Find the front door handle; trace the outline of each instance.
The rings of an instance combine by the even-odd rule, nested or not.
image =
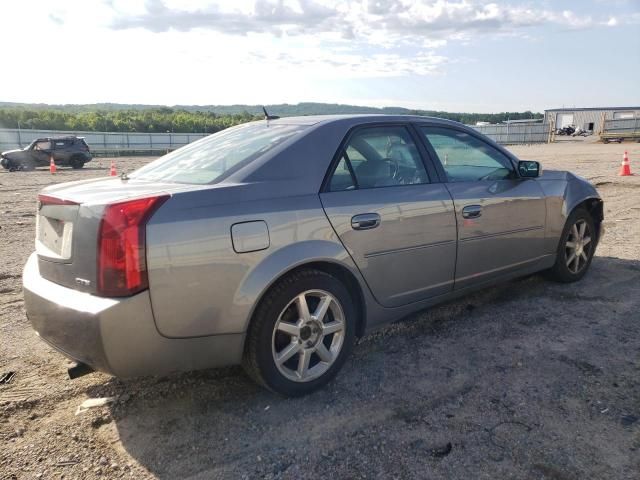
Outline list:
[[[482,214],[482,207],[479,205],[468,205],[470,206],[465,206],[462,211],[462,214],[463,218],[467,219],[471,219],[480,217]]]
[[[368,213],[364,214],[359,214],[352,217],[351,221],[351,225],[354,230],[365,230],[372,229],[378,227],[381,221],[380,215],[376,213]]]

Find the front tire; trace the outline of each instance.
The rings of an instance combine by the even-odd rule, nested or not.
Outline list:
[[[586,273],[591,263],[595,250],[597,240],[595,226],[592,218],[588,211],[582,208],[578,208],[571,213],[565,225],[558,247],[556,261],[549,273],[552,279],[564,283],[570,283],[580,280]]]
[[[324,386],[337,374],[352,349],[355,339],[355,309],[348,291],[338,279],[322,271],[310,269],[305,269],[289,275],[275,284],[267,294],[255,311],[247,336],[243,365],[248,374],[260,385],[285,396],[299,396],[308,394]]]

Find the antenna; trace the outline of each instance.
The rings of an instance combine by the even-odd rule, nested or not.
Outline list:
[[[263,105],[262,109],[264,113],[265,120],[270,121],[268,120],[273,120],[281,118],[279,116],[271,115],[269,115],[265,107]]]

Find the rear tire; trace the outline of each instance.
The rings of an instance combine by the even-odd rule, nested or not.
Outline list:
[[[586,273],[590,266],[595,250],[597,240],[595,226],[592,218],[588,211],[583,208],[578,208],[572,212],[566,222],[558,247],[555,265],[548,272],[550,278],[558,282],[569,283],[580,280]]]
[[[286,276],[272,287],[255,311],[247,336],[243,364],[245,371],[259,384],[279,394],[292,397],[306,395],[324,386],[337,374],[351,351],[355,341],[356,311],[348,291],[338,279],[322,271],[311,269],[305,269]]]
[[[85,164],[84,158],[80,157],[73,157],[70,161],[70,166],[74,169],[82,169],[84,166],[84,162]]]

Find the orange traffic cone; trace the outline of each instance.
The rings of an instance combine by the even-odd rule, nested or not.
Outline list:
[[[113,160],[111,161],[110,172],[110,176],[117,176],[117,174],[115,164]]]
[[[625,151],[623,156],[623,160],[621,166],[619,174],[619,176],[631,176],[632,174],[630,168],[630,162],[629,160],[627,151]]]
[[[51,155],[50,158],[50,167],[49,165],[50,172],[51,174],[55,174],[57,170],[53,155]]]

